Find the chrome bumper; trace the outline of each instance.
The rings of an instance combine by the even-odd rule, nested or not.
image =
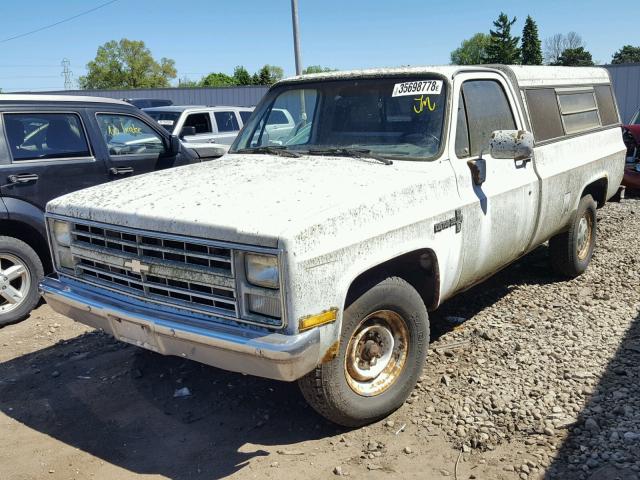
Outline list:
[[[183,357],[226,370],[286,381],[296,380],[315,368],[320,359],[320,331],[315,329],[295,335],[262,332],[247,328],[218,324],[214,324],[205,328],[186,323],[188,317],[106,295],[98,288],[61,279],[47,278],[40,283],[40,291],[47,302],[55,311],[84,324],[104,330],[120,340],[163,354]]]

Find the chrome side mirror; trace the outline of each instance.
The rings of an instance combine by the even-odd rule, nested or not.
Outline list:
[[[492,133],[490,141],[490,154],[492,158],[501,159],[523,160],[530,159],[533,154],[534,138],[532,133],[524,130],[497,130]]]

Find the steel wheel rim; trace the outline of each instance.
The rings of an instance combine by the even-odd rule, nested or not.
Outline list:
[[[27,297],[31,286],[31,277],[26,263],[16,256],[8,253],[0,253],[0,314],[6,314],[20,307]]]
[[[577,237],[577,255],[580,260],[584,260],[588,254],[591,241],[593,226],[593,221],[591,216],[588,211],[580,218],[578,226]]]
[[[385,391],[395,383],[403,371],[407,359],[409,346],[409,334],[406,322],[398,312],[387,310],[380,310],[370,314],[358,324],[350,338],[345,357],[344,372],[349,387],[357,394],[368,397],[379,395]]]

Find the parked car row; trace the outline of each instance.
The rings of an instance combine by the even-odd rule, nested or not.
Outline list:
[[[105,331],[126,342],[233,371],[298,383],[306,399],[318,412],[339,425],[356,426],[376,421],[405,403],[425,364],[429,340],[429,314],[446,300],[477,283],[549,240],[551,265],[560,276],[575,277],[587,269],[596,244],[596,210],[616,193],[623,175],[626,149],[620,134],[620,121],[608,72],[601,68],[532,67],[520,66],[478,67],[448,66],[323,73],[283,80],[272,87],[251,115],[246,111],[167,107],[146,110],[165,126],[148,123],[146,113],[109,114],[94,105],[85,105],[82,112],[66,112],[66,141],[26,140],[28,131],[38,138],[39,123],[25,118],[5,162],[14,169],[24,154],[36,165],[46,163],[49,155],[64,155],[58,162],[103,162],[106,168],[134,168],[129,158],[153,158],[148,167],[159,168],[160,158],[173,166],[181,149],[178,140],[227,142],[226,132],[240,130],[227,155],[215,161],[151,173],[74,192],[48,201],[45,214],[55,273],[39,284],[45,299],[55,311]],[[15,268],[20,249],[14,248],[3,265],[5,297],[11,306],[19,275],[33,266],[27,262]],[[25,166],[7,193],[29,184],[35,172]],[[81,141],[84,134],[96,144]]]

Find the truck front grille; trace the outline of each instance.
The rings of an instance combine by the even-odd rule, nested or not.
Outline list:
[[[212,242],[170,235],[151,233],[116,227],[76,222],[72,224],[71,252],[74,258],[76,277],[80,279],[155,302],[165,303],[203,315],[239,318],[232,248]]]

